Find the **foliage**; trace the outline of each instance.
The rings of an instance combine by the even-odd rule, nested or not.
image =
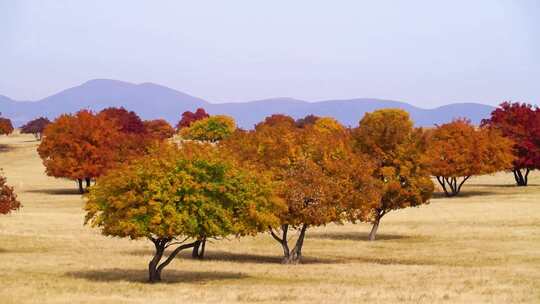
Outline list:
[[[7,135],[11,134],[14,130],[11,120],[7,118],[0,117],[0,135]]]
[[[301,252],[307,227],[324,225],[331,222],[339,222],[344,220],[361,218],[370,212],[372,202],[377,200],[378,194],[375,181],[371,176],[372,168],[366,159],[352,152],[350,136],[345,130],[330,132],[322,132],[313,126],[297,127],[292,118],[282,115],[272,115],[257,125],[254,131],[238,131],[230,138],[220,143],[242,162],[261,172],[268,172],[278,185],[278,193],[287,205],[287,210],[280,215],[281,223],[281,236],[271,229],[271,234],[282,246],[284,254],[284,263],[298,263],[301,258]],[[288,229],[300,229],[300,235],[294,247],[289,249]]]
[[[154,120],[150,120],[144,121],[144,125],[146,132],[150,138],[161,140],[165,140],[165,139],[173,137],[175,131],[173,127],[169,123],[163,119],[158,119]]]
[[[21,127],[21,133],[26,134],[34,134],[35,137],[39,140],[41,140],[41,137],[44,131],[45,127],[51,123],[49,119],[45,117],[40,117],[26,123],[26,124]]]
[[[498,129],[506,137],[513,141],[513,151],[515,158],[513,162],[513,172],[518,186],[526,186],[528,181],[528,175],[531,170],[540,169],[540,109],[529,104],[504,102],[496,109],[491,114],[490,118],[482,121],[482,125]]]
[[[190,111],[186,111],[183,113],[181,118],[176,127],[177,130],[180,130],[184,128],[190,127],[192,123],[199,120],[207,118],[210,116],[203,108],[198,108],[194,113]]]
[[[180,250],[193,247],[194,243],[184,244],[174,250],[164,262],[160,263],[165,248],[179,244],[181,238],[197,238],[202,235],[211,238],[225,237],[229,235],[252,235],[278,223],[275,212],[281,208],[280,200],[273,194],[271,184],[266,178],[244,169],[226,158],[215,147],[206,144],[184,143],[181,148],[165,143],[154,149],[150,155],[138,159],[99,178],[97,185],[91,188],[85,208],[87,212],[86,222],[101,228],[103,234],[112,236],[127,237],[133,239],[148,238],[155,244],[156,253],[149,266],[149,278],[152,282],[159,281],[161,271],[174,257]]]
[[[234,132],[236,128],[236,124],[233,118],[228,116],[222,115],[215,115],[194,122],[188,127],[181,129],[180,133],[183,138],[187,139],[203,141],[215,142],[223,139],[228,137]]]
[[[436,176],[447,196],[454,196],[459,194],[462,186],[470,176],[492,173],[510,168],[513,157],[511,149],[513,145],[511,141],[501,136],[498,130],[490,128],[475,128],[468,120],[458,119],[440,126],[430,132],[427,157],[425,161],[430,169],[432,175]]]
[[[20,208],[22,206],[18,200],[13,188],[6,183],[7,181],[0,170],[0,214],[7,214],[11,212]]]
[[[429,202],[434,187],[426,167],[421,159],[425,152],[425,140],[421,129],[414,129],[408,113],[402,110],[392,109],[374,111],[370,113],[366,113],[360,122],[359,127],[354,130],[354,136],[358,151],[368,155],[377,163],[377,168],[374,172],[374,176],[382,182],[382,196],[376,207],[372,211],[372,215],[370,219],[373,223],[373,228],[369,236],[370,240],[374,240],[381,218],[390,211],[410,207],[415,207]]]
[[[303,128],[308,125],[312,125],[320,118],[317,116],[312,114],[308,114],[310,115],[307,115],[303,118],[297,119],[295,123],[297,127],[302,128]]]
[[[101,118],[108,120],[114,121],[120,131],[127,134],[145,134],[145,128],[143,122],[139,116],[133,111],[129,111],[122,107],[118,108],[112,107],[104,109],[97,115]]]
[[[44,137],[38,148],[38,152],[43,161],[47,175],[78,180],[79,184],[79,189],[82,193],[82,181],[86,180],[88,185],[90,180],[99,176],[118,163],[126,160],[126,157],[119,152],[123,142],[123,136],[115,122],[96,115],[87,110],[82,110],[73,115],[69,114],[61,115],[45,129]]]

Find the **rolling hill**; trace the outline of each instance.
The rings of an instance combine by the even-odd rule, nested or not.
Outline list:
[[[468,117],[474,124],[488,116],[495,107],[476,103],[457,103],[431,109],[420,108],[403,102],[388,100],[365,98],[342,100],[328,100],[313,102],[288,98],[276,98],[238,103],[212,103],[167,87],[151,83],[135,84],[116,80],[102,79],[96,79],[36,101],[16,101],[0,94],[0,111],[2,115],[11,118],[15,125],[19,126],[29,120],[39,116],[46,116],[52,119],[62,113],[75,112],[84,108],[97,111],[110,106],[122,106],[137,113],[144,119],[164,118],[172,123],[177,122],[182,112],[202,107],[212,114],[225,114],[233,116],[241,127],[250,128],[270,114],[279,113],[291,115],[296,118],[311,114],[322,116],[333,116],[346,125],[356,125],[365,112],[383,108],[399,108],[408,111],[418,126],[431,126],[449,121],[457,117]]]

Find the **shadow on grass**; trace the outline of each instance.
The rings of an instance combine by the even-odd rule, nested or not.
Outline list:
[[[0,144],[0,153],[3,152],[8,152],[14,150],[15,150],[15,148],[11,146],[4,144]]]
[[[204,259],[202,260],[193,259],[191,255],[191,251],[185,251],[178,254],[177,258],[203,262],[221,261],[225,262],[236,263],[271,264],[281,264],[282,258],[279,254],[281,251],[276,247],[275,255],[268,256],[266,255],[260,255],[244,253],[234,253],[223,251],[213,251],[207,247]],[[302,256],[302,264],[325,264],[340,263],[339,260]],[[152,250],[136,250],[134,251],[127,251],[128,254],[134,255],[151,257],[154,253]]]
[[[365,232],[323,232],[321,233],[313,233],[309,235],[309,238],[320,239],[341,240],[368,241],[369,233]],[[376,236],[376,240],[378,241],[391,240],[410,239],[412,236],[403,235],[378,233]]]
[[[28,190],[25,192],[32,193],[42,194],[55,195],[81,195],[78,189],[75,188],[71,189],[63,188],[59,188],[61,189],[42,189]]]
[[[504,193],[493,191],[471,190],[463,189],[458,195],[450,197],[446,196],[444,192],[434,192],[432,198],[436,199],[443,198],[466,198],[480,196],[502,195],[508,194],[509,193]]]
[[[433,260],[424,260],[414,259],[408,260],[404,259],[384,258],[386,259],[381,258],[369,257],[345,257],[343,259],[351,262],[362,263],[369,263],[383,265],[394,265],[417,266],[439,266],[441,265],[450,266],[450,265]]]
[[[529,184],[526,186],[518,186],[515,184],[469,184],[469,186],[478,187],[484,187],[491,188],[489,187],[496,188],[508,188],[523,189],[529,187],[536,187],[540,186],[540,184]]]
[[[131,269],[124,269],[112,268],[114,269],[93,270],[66,272],[65,276],[78,278],[98,282],[110,282],[121,281],[147,283],[148,281],[148,271],[144,269],[137,270]],[[248,278],[248,276],[242,273],[222,272],[204,272],[182,271],[165,268],[162,273],[162,283],[197,283],[220,280],[227,280]]]

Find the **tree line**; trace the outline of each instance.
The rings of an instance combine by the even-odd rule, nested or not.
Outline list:
[[[428,204],[434,190],[433,176],[447,196],[457,196],[470,176],[512,169],[518,185],[526,186],[529,171],[540,168],[540,109],[519,103],[503,103],[478,127],[463,118],[428,129],[416,128],[406,111],[394,109],[384,109],[365,114],[356,127],[348,129],[333,118],[310,115],[297,120],[285,115],[271,115],[250,130],[238,129],[233,118],[222,115],[210,115],[202,109],[184,112],[175,129],[163,120],[143,121],[134,113],[121,108],[109,108],[97,113],[85,110],[60,116],[41,130],[42,138],[38,150],[48,175],[76,180],[80,191],[86,191],[86,223],[100,229],[104,235],[148,239],[155,245],[155,254],[149,264],[149,281],[161,281],[161,272],[181,250],[191,250],[193,258],[203,258],[207,240],[268,232],[283,251],[283,263],[292,264],[301,262],[303,244],[310,228],[332,223],[367,222],[373,225],[368,239],[374,240],[382,218],[391,211]],[[165,256],[165,249],[171,249],[169,255]],[[298,237],[290,238],[295,231]]]

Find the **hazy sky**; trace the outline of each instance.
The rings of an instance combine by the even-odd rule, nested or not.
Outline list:
[[[19,100],[35,100],[94,78],[110,78],[134,82],[156,82],[214,102],[253,100],[281,96],[310,100],[364,97],[399,99],[425,108],[453,102],[471,101],[492,104],[508,99],[540,103],[540,0],[412,1],[291,1],[235,1],[22,1],[0,0],[0,94]]]

